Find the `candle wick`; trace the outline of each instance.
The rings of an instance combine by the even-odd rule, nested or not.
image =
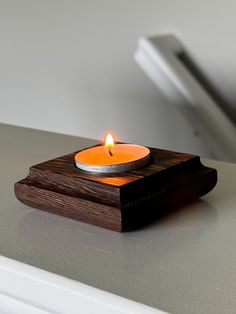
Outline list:
[[[109,154],[112,158],[113,155],[110,149],[108,149]]]

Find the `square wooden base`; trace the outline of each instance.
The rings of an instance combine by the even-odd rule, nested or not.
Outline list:
[[[124,173],[104,175],[85,172],[75,167],[74,162],[75,153],[70,154],[32,166],[28,176],[15,184],[15,193],[17,198],[26,205],[30,206],[91,224],[121,232],[130,230],[156,219],[163,213],[208,193],[215,185],[217,181],[217,174],[216,170],[202,165],[198,156],[153,148],[150,148],[152,157],[150,164],[143,168]]]

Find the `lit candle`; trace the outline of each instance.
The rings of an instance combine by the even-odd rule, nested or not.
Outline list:
[[[79,152],[75,156],[75,163],[76,167],[86,171],[102,173],[116,173],[128,171],[136,169],[145,166],[149,162],[150,158],[150,150],[146,147],[138,145],[132,144],[115,144],[113,136],[110,133],[105,136],[105,145],[101,145],[85,149]]]

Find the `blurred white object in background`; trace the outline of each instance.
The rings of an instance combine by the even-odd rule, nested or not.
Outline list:
[[[138,44],[138,48],[135,54],[135,59],[144,71],[151,79],[160,91],[166,96],[168,100],[179,108],[189,122],[193,127],[196,135],[207,145],[209,151],[208,154],[213,158],[227,161],[236,162],[236,129],[232,121],[223,110],[220,97],[196,66],[175,36],[171,35],[162,35],[160,36],[141,38]]]

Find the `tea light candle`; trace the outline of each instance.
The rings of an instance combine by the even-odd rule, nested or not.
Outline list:
[[[150,158],[150,150],[146,147],[138,145],[132,144],[115,144],[113,137],[109,132],[105,139],[105,145],[96,146],[85,149],[79,152],[75,156],[75,164],[77,168],[87,171],[91,172],[102,173],[116,173],[128,171],[136,169],[145,166],[149,162]]]

